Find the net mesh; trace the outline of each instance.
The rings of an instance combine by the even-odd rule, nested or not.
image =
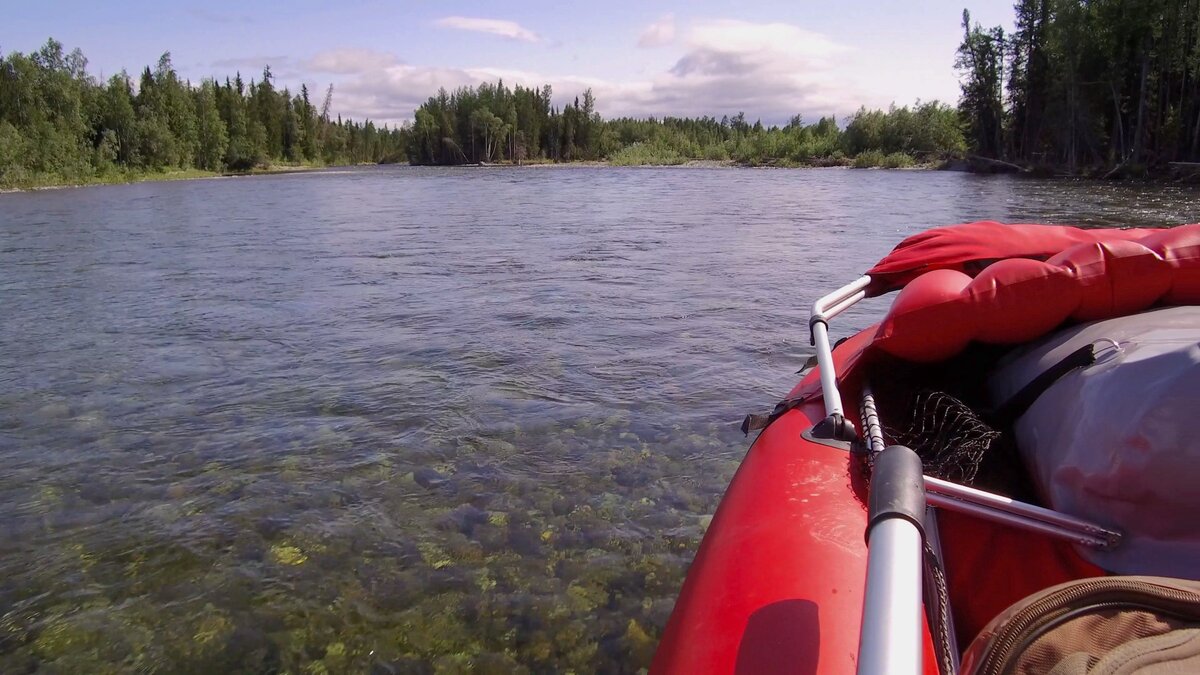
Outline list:
[[[921,457],[926,474],[947,480],[969,485],[974,482],[988,450],[1001,433],[990,427],[967,405],[950,394],[939,391],[920,391],[913,398],[906,427],[902,429],[884,427],[884,434],[891,442],[906,445]]]

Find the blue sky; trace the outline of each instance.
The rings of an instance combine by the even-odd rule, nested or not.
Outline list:
[[[609,1],[572,7],[567,2],[388,2],[360,0],[253,3],[221,0],[203,3],[148,1],[112,3],[49,0],[6,10],[0,51],[31,51],[52,35],[69,48],[81,47],[94,74],[110,75],[124,68],[134,73],[168,50],[179,73],[194,80],[231,75],[239,69],[248,80],[269,63],[279,85],[297,88],[303,81],[316,93],[334,83],[334,112],[395,123],[411,118],[414,107],[442,86],[450,88],[503,78],[507,84],[552,85],[559,104],[592,87],[602,115],[722,115],[745,111],[749,118],[777,124],[800,112],[809,121],[826,114],[849,115],[859,106],[878,107],[936,98],[953,102],[959,91],[952,63],[961,35],[963,0],[907,2],[745,0],[737,3]],[[977,0],[967,6],[983,25],[1012,25],[1012,0]]]

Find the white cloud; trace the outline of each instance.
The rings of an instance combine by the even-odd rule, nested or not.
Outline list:
[[[667,72],[655,77],[641,90],[626,91],[626,107],[641,114],[714,115],[744,111],[752,118],[760,118],[769,123],[779,123],[798,112],[809,118],[827,114],[848,114],[867,100],[838,71],[838,66],[851,53],[850,49],[825,36],[794,25],[781,23],[755,23],[733,20],[710,20],[692,23],[685,40],[685,52]],[[597,91],[599,107],[604,108],[604,99]]]
[[[720,117],[744,111],[751,120],[761,118],[766,124],[780,124],[799,112],[809,122],[824,114],[849,115],[861,105],[885,108],[891,101],[890,94],[864,87],[856,77],[870,71],[858,52],[825,36],[790,24],[711,20],[692,23],[682,35],[682,53],[672,66],[649,78],[625,80],[577,75],[552,76],[542,73],[494,68],[457,68],[404,64],[393,56],[358,50],[337,50],[338,57],[319,55],[325,68],[340,67],[339,73],[348,73],[335,86],[334,109],[347,116],[394,123],[412,119],[414,109],[443,87],[448,90],[503,79],[507,86],[539,87],[550,83],[556,95],[555,105],[563,106],[590,86],[596,95],[598,111],[606,117],[663,115]]]
[[[773,53],[784,57],[812,59],[826,61],[831,57],[845,52],[849,49],[836,43],[824,35],[790,24],[780,23],[754,23],[738,20],[723,19],[697,22],[692,26],[688,41],[692,49],[708,49],[731,52],[748,53]]]
[[[552,77],[524,71],[490,68],[453,68],[397,64],[384,69],[362,74],[335,85],[334,109],[346,116],[354,118],[369,118],[381,123],[398,124],[412,119],[415,109],[442,88],[452,92],[459,87],[476,86],[484,82],[493,83],[502,80],[508,88],[519,85],[531,88],[550,84],[556,93],[556,105],[565,105],[590,86],[598,92],[610,86],[604,80],[584,77]]]
[[[639,47],[649,48],[665,46],[674,41],[676,29],[674,15],[666,14],[648,26],[642,33],[637,43]]]
[[[534,32],[513,21],[455,16],[451,16],[436,20],[435,25],[441,27],[492,34],[514,40],[530,42],[540,42],[540,37]]]
[[[343,83],[335,84],[334,108],[349,117],[358,118],[368,117],[376,121],[395,123],[411,119],[415,109],[442,88],[452,91],[456,88],[466,86],[475,86],[485,79],[462,69],[397,64],[387,68],[364,73]]]
[[[357,48],[345,48],[321,52],[314,56],[308,63],[309,68],[315,72],[338,74],[352,74],[373,72],[395,65],[398,61],[395,55],[374,50]]]

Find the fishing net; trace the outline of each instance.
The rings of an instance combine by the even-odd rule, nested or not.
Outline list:
[[[885,426],[884,433],[890,442],[908,446],[922,458],[926,475],[968,485],[973,483],[989,449],[1001,433],[992,428],[969,406],[950,394],[939,391],[921,391],[913,396],[907,426],[899,430]]]

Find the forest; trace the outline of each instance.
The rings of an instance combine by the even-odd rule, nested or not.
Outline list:
[[[206,79],[197,86],[178,77],[168,52],[161,57],[155,68],[145,67],[136,83],[123,71],[100,83],[87,72],[87,58],[77,49],[66,54],[62,44],[52,39],[32,54],[11,53],[0,57],[0,187],[126,180],[163,172],[239,172],[273,164],[326,165],[403,160],[404,134],[400,128],[377,127],[370,121],[357,122],[330,117],[332,87],[318,104],[304,85],[298,94],[276,88],[268,66],[259,79],[245,83],[239,74],[222,82]]]
[[[697,159],[758,166],[839,165],[902,167],[963,152],[966,148],[956,109],[936,101],[882,111],[862,109],[840,124],[831,116],[806,125],[798,114],[783,126],[749,122],[744,113],[721,118],[602,119],[590,89],[560,109],[552,104],[552,88],[508,87],[502,82],[439,92],[417,108],[411,124],[392,128],[330,116],[334,87],[326,89],[319,104],[304,85],[297,94],[277,88],[269,67],[247,84],[239,73],[220,81],[206,78],[197,85],[178,77],[167,52],[135,81],[123,71],[102,82],[88,74],[86,56],[51,39],[35,53],[0,55],[0,187],[119,181],[168,172],[179,175],[252,171],[272,166],[310,166],[407,161],[413,165],[601,161],[617,164],[677,164]]]
[[[960,77],[961,94],[957,107],[933,101],[881,110],[862,109],[841,120],[828,116],[809,123],[797,115],[781,126],[749,121],[744,113],[720,117],[602,118],[591,90],[558,107],[551,88],[507,87],[503,82],[439,91],[414,111],[411,122],[394,128],[332,116],[333,86],[314,97],[305,85],[297,93],[277,88],[269,67],[247,84],[240,75],[195,83],[179,78],[168,53],[134,80],[123,71],[101,82],[88,73],[85,55],[51,39],[36,52],[0,54],[0,187],[128,180],[153,174],[246,172],[270,167],[399,162],[428,165],[602,161],[617,165],[676,164],[699,160],[754,166],[907,166],[965,157],[1021,170],[1074,175],[1143,176],[1200,160],[1200,0],[1016,0],[1014,29],[973,25],[967,9],[962,14],[963,37],[953,64]]]
[[[501,82],[440,92],[417,108],[409,133],[408,158],[412,164],[455,164],[501,162],[605,160],[616,165],[649,164],[677,164],[694,160],[725,161],[752,166],[848,165],[904,167],[917,161],[957,154],[966,149],[956,110],[936,101],[882,111],[861,109],[846,120],[844,130],[832,116],[806,125],[799,114],[782,126],[748,122],[744,113],[717,118],[618,118],[605,121],[596,111],[596,102],[590,89],[561,109],[552,106],[552,88],[529,89],[517,86],[511,90]]]
[[[964,11],[962,21],[964,36],[955,64],[963,80],[959,107],[968,143],[974,153],[1030,167],[1106,176],[1139,176],[1164,170],[1173,162],[1200,161],[1200,0],[1017,0],[1013,31],[1007,34],[1002,27],[982,28]]]

